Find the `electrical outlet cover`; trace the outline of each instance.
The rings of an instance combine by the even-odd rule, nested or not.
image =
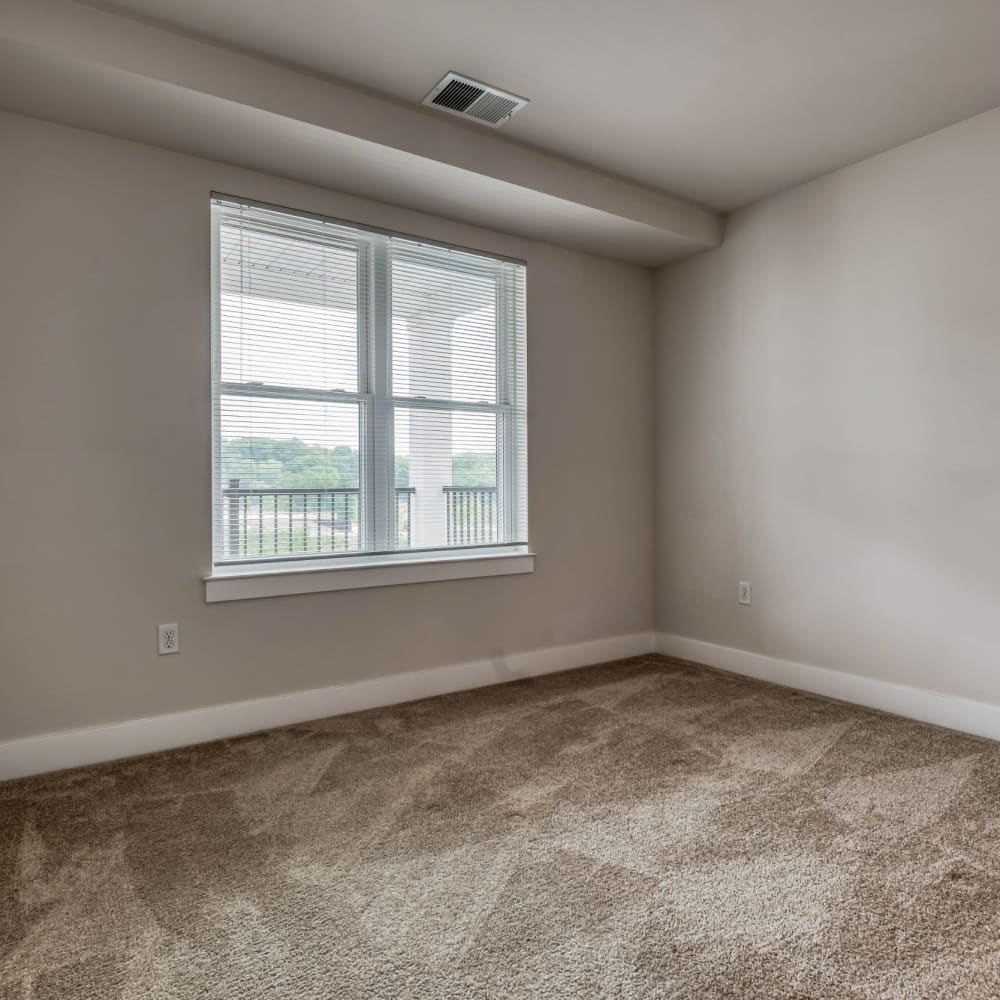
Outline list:
[[[177,623],[171,624],[162,624],[158,626],[158,655],[168,655],[180,652],[179,641],[179,627]]]

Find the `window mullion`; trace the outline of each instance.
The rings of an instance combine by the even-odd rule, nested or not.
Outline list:
[[[504,405],[461,400],[421,397],[395,396],[391,400],[392,405],[409,409],[428,409],[436,411],[456,411],[472,413],[501,413],[512,408]]]
[[[369,393],[301,388],[289,386],[272,386],[261,383],[245,383],[219,382],[216,389],[220,395],[287,400],[299,400],[329,403],[346,403],[367,402]]]
[[[514,318],[514,309],[512,301],[512,284],[507,268],[502,265],[498,279],[497,309],[496,313],[497,377],[498,401],[504,405],[498,416],[498,462],[499,508],[498,527],[501,541],[511,541],[517,535],[517,442],[514,412],[516,376],[512,369],[514,339],[511,335],[511,328]]]
[[[368,446],[370,534],[371,546],[374,551],[386,551],[396,548],[395,529],[396,514],[395,493],[393,417],[391,394],[391,296],[387,238],[375,236],[371,245],[371,288],[368,330],[368,357],[369,389],[371,395]]]

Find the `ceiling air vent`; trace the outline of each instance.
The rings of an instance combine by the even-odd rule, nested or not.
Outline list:
[[[528,104],[529,101],[450,71],[424,100],[423,104],[497,128]]]

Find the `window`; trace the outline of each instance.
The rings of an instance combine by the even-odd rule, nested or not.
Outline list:
[[[353,566],[455,556],[486,556],[525,551],[527,537],[525,335],[525,266],[521,263],[217,195],[213,199],[213,401],[214,405],[213,524],[215,572]]]

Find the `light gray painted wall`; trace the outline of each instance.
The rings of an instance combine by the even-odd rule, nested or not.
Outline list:
[[[995,110],[769,200],[732,216],[722,248],[667,267],[658,274],[658,353],[657,615],[661,630],[793,660],[995,702],[1000,698],[1000,113]],[[740,578],[753,582],[753,606],[740,608],[735,599]]]
[[[477,229],[199,159],[14,116],[0,114],[0,317],[0,740],[308,688],[648,629],[652,626],[652,275],[646,270]],[[528,263],[531,538],[539,556],[533,575],[205,605],[200,577],[210,566],[209,192],[214,189],[524,258]],[[183,652],[167,659],[155,656],[155,625],[179,621]]]

